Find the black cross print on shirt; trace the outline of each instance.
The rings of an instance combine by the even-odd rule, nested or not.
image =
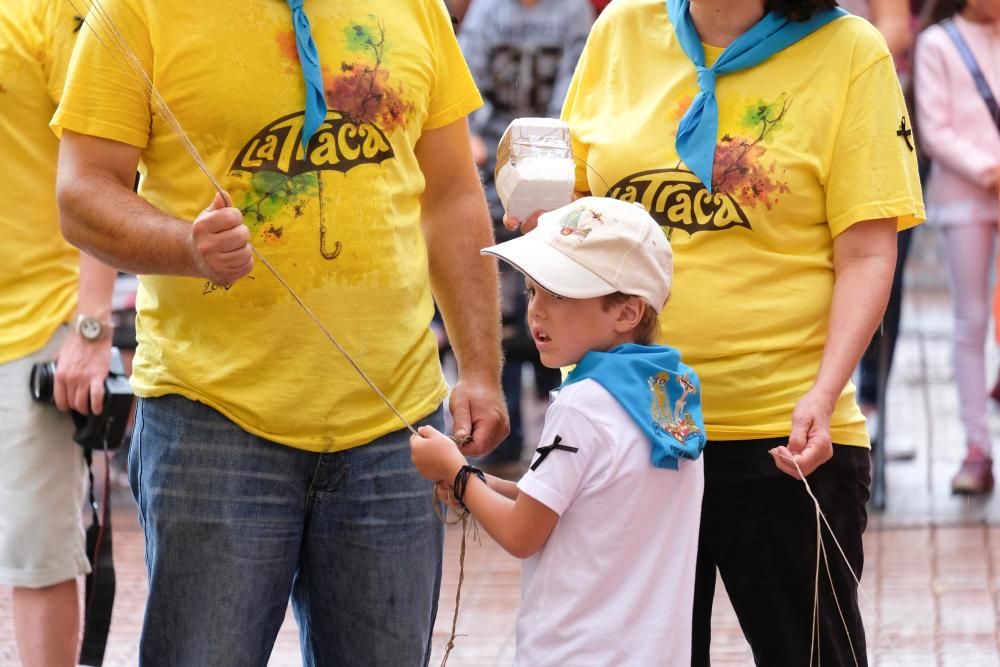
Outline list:
[[[84,24],[85,18],[76,14],[73,18],[75,25],[73,32],[74,34],[79,32]]]
[[[907,128],[905,115],[903,116],[898,130],[895,135],[902,137],[904,140],[908,149],[912,152],[915,149],[910,140],[910,136],[913,134],[911,129]]]
[[[563,439],[557,434],[552,444],[546,446],[538,447],[536,451],[538,455],[537,459],[531,464],[530,469],[535,471],[541,463],[545,460],[552,451],[557,450],[575,453],[579,451],[579,448],[560,444]]]

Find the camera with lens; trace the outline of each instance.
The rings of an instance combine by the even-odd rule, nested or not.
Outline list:
[[[85,448],[96,449],[116,449],[122,444],[133,401],[133,394],[126,375],[119,350],[115,346],[111,350],[111,358],[108,376],[104,382],[105,394],[103,410],[100,415],[84,415],[74,411],[70,411],[75,427],[73,440]],[[56,369],[56,362],[36,363],[31,369],[30,384],[31,394],[35,401],[54,404],[54,388]]]

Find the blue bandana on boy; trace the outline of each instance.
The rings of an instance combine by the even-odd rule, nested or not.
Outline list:
[[[312,35],[310,23],[303,8],[304,0],[287,0],[292,16],[297,49],[306,89],[305,109],[302,142],[303,149],[307,148],[309,140],[326,117],[327,109],[318,50]]]
[[[675,147],[680,158],[711,192],[716,138],[718,130],[718,109],[715,93],[716,76],[753,67],[835,19],[848,14],[843,9],[833,8],[818,13],[806,21],[793,21],[771,12],[730,44],[711,67],[706,67],[704,49],[689,13],[689,0],[666,0],[667,11],[682,49],[696,67],[699,92],[679,123]]]
[[[645,346],[626,343],[607,352],[589,351],[564,380],[565,386],[590,377],[611,394],[651,441],[651,459],[654,466],[677,470],[679,458],[696,459],[703,449],[706,441],[700,403],[700,382],[693,370],[680,362],[680,352],[668,346]]]

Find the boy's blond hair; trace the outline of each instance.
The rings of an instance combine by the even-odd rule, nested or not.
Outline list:
[[[641,319],[631,332],[633,336],[633,342],[640,345],[654,345],[659,337],[660,331],[658,315],[656,311],[650,304],[640,297],[634,297],[641,300],[645,307]],[[602,307],[606,311],[615,305],[623,303],[633,296],[620,292],[616,292],[602,297]]]

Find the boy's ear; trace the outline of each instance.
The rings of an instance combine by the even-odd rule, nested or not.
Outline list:
[[[625,301],[620,304],[620,310],[616,321],[615,330],[619,333],[626,333],[634,329],[642,320],[645,310],[648,306],[642,299],[636,296],[629,296]]]

